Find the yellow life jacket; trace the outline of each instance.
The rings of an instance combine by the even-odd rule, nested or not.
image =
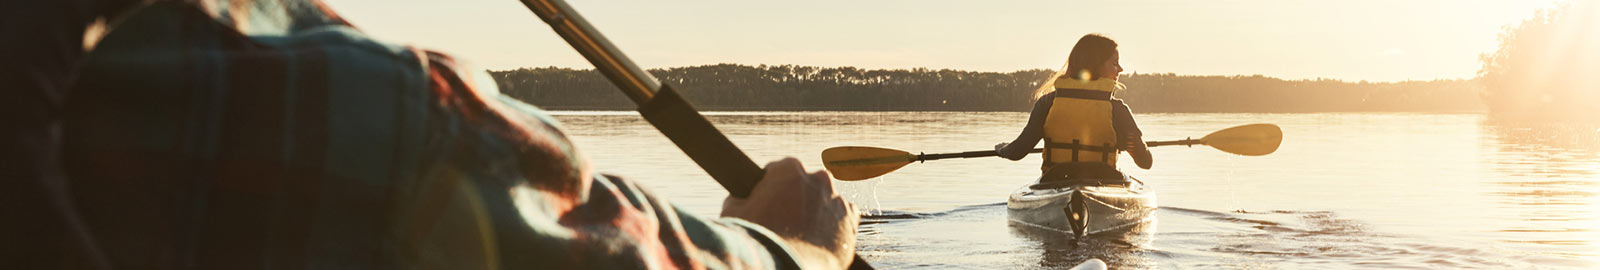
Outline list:
[[[1043,138],[1045,145],[1043,170],[1047,171],[1057,165],[1069,163],[1103,163],[1115,169],[1118,151],[1115,146],[1117,135],[1112,125],[1113,106],[1110,99],[1113,89],[1117,86],[1117,81],[1107,79],[1084,81],[1061,76],[1054,81],[1055,90],[1053,94],[1040,98],[1052,98],[1053,102],[1043,127]]]

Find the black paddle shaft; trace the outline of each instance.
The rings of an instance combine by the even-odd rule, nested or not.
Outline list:
[[[934,154],[926,154],[918,153],[916,161],[923,161],[944,159],[957,158],[971,158],[997,156],[997,151],[968,151],[968,152]],[[1179,145],[1190,146],[1198,144],[1206,144],[1203,141],[1194,139],[1184,139],[1186,140],[1162,141],[1152,141],[1146,142],[1147,147],[1151,147],[1173,145]],[[1042,148],[1031,149],[1029,153],[1040,153],[1045,150]]]
[[[996,156],[998,155],[997,151],[968,151],[968,152],[933,154],[925,154],[919,153],[917,157],[916,161],[922,161],[955,158],[970,158],[983,157]],[[1038,153],[1043,151],[1042,147],[1031,151],[1030,153]]]
[[[520,0],[523,4],[537,15],[631,99],[640,106],[639,110],[642,116],[681,149],[734,197],[747,198],[754,187],[764,175],[764,171],[672,89],[662,84],[631,61],[568,5],[563,0]],[[852,261],[848,269],[874,269],[858,255]]]
[[[522,0],[524,4],[544,21],[626,95],[638,105],[642,116],[681,149],[734,197],[747,198],[755,185],[764,174],[763,170],[733,144],[683,98],[637,66],[562,0]]]
[[[1177,145],[1190,146],[1198,144],[1205,144],[1205,142],[1200,140],[1194,139],[1184,139],[1186,140],[1166,141],[1154,141],[1146,143],[1147,147],[1151,147],[1171,145]]]
[[[664,85],[654,98],[638,107],[640,114],[717,181],[733,196],[739,198],[748,198],[754,187],[764,175],[764,170],[755,163],[669,86]]]

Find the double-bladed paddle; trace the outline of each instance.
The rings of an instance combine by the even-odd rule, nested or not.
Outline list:
[[[843,146],[826,149],[821,153],[825,168],[837,179],[847,181],[864,180],[886,174],[913,162],[953,158],[967,158],[997,156],[997,151],[988,150],[938,154],[914,154],[904,151],[884,148],[861,146]],[[1170,141],[1150,141],[1145,144],[1150,147],[1176,145],[1207,145],[1225,152],[1249,156],[1261,156],[1275,152],[1282,142],[1282,130],[1274,124],[1251,124],[1228,128],[1211,133],[1199,139],[1190,139]],[[1043,148],[1035,148],[1030,153],[1043,152]]]

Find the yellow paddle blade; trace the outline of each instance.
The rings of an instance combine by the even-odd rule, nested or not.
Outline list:
[[[1282,133],[1281,128],[1273,124],[1251,124],[1226,129],[1218,131],[1201,138],[1204,143],[1224,152],[1249,156],[1260,156],[1270,154],[1276,151],[1282,142]]]
[[[916,160],[917,156],[904,151],[882,148],[858,146],[843,146],[825,149],[821,155],[825,167],[837,180],[852,181],[870,179],[896,170]]]

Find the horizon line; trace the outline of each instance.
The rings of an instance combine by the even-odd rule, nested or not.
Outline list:
[[[1288,81],[1333,81],[1351,83],[1397,83],[1420,82],[1457,81],[1472,81],[1480,79],[1481,75],[1465,78],[1458,77],[1452,78],[1437,78],[1424,80],[1412,79],[1386,81],[1364,80],[1350,80],[1327,77],[1302,78],[1294,79],[1258,74],[1233,74],[1229,75],[1219,74],[1206,74],[1202,75],[1192,74],[1179,74],[1172,72],[1140,72],[1136,70],[1129,70],[1130,75],[1168,75],[1184,77],[1260,77]],[[938,71],[950,70],[955,71],[985,73],[1010,73],[1040,70],[1054,71],[1054,69],[1048,68],[1023,69],[1010,71],[990,71],[947,68],[916,67],[908,68],[867,68],[851,66],[822,66],[791,64],[758,64],[754,65],[737,63],[725,63],[694,65],[670,67],[661,67],[645,68],[647,72],[651,70],[728,65],[753,67],[766,66],[795,66],[825,68],[836,68],[849,67],[867,70],[886,70],[891,71],[924,69]],[[594,67],[578,68],[553,65],[539,67],[523,67],[502,70],[482,69],[488,72],[502,72],[526,69],[555,68],[583,71],[594,71]]]

